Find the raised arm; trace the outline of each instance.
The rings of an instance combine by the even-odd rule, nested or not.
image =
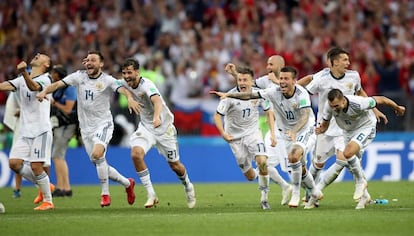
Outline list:
[[[225,66],[224,70],[228,73],[236,80],[237,80],[237,74],[236,67],[235,65],[231,63],[227,63]]]
[[[227,97],[232,98],[243,100],[246,100],[262,98],[261,97],[259,93],[260,92],[246,92],[228,93],[224,93],[216,91],[212,91],[208,92],[211,94],[215,94],[221,98],[222,99]]]
[[[42,86],[38,83],[33,80],[30,76],[26,69],[27,67],[27,66],[26,62],[22,61],[17,65],[17,69],[22,75],[25,80],[25,82],[28,88],[32,91],[40,91],[42,88]]]

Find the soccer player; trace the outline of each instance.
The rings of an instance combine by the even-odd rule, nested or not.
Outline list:
[[[75,105],[77,100],[76,91],[75,87],[71,86],[68,86],[57,90],[52,94],[53,99],[51,101],[52,108],[51,116],[53,132],[53,140],[52,157],[55,168],[56,178],[56,187],[52,194],[53,197],[72,196],[72,192],[69,179],[69,173],[67,163],[65,159],[67,149],[69,140],[71,139],[76,132],[78,119]],[[67,74],[66,70],[62,65],[57,65],[49,72],[53,82],[63,79]]]
[[[20,128],[16,141],[12,146],[9,163],[11,169],[17,174],[19,174],[31,182],[35,183],[40,189],[42,193],[41,198],[42,204],[34,208],[34,210],[47,210],[54,209],[50,186],[50,180],[48,174],[45,172],[44,167],[50,165],[50,160],[52,140],[52,131],[49,117],[50,111],[50,102],[40,103],[36,98],[36,94],[51,83],[48,72],[53,64],[47,55],[38,53],[30,62],[31,70],[30,74],[26,71],[27,63],[23,61],[18,64],[17,68],[23,75],[11,80],[0,83],[0,90],[7,91],[16,91],[20,100]],[[25,160],[31,165],[24,165]]]
[[[311,107],[311,103],[309,95],[304,88],[296,84],[296,80],[297,72],[295,68],[291,67],[285,67],[281,69],[280,78],[280,86],[275,86],[262,90],[250,92],[236,93],[222,93],[214,91],[210,92],[216,94],[221,97],[228,97],[240,99],[253,99],[264,98],[269,100],[272,104],[275,112],[276,120],[275,128],[272,130],[276,135],[278,143],[284,143],[285,149],[280,149],[289,154],[280,153],[281,156],[287,155],[291,171],[291,178],[293,186],[292,196],[288,204],[291,207],[298,207],[300,199],[300,187],[302,182],[307,188],[311,189],[312,194],[317,200],[323,197],[322,193],[316,187],[312,175],[308,174],[306,167],[306,156],[307,152],[312,146],[314,139],[314,116]]]
[[[276,146],[272,146],[271,132],[267,131],[264,139],[267,155],[268,172],[270,179],[280,186],[282,189],[282,194],[281,205],[287,205],[291,196],[292,190],[292,186],[283,179],[276,168],[279,163],[283,171],[288,172],[287,161],[287,156],[280,156],[280,153],[284,153],[279,149],[285,149],[285,147],[277,142]],[[254,86],[263,89],[274,86],[279,86],[280,69],[285,66],[285,62],[283,57],[279,55],[273,55],[268,58],[266,67],[268,74],[261,76],[254,80]],[[225,71],[233,76],[237,80],[237,74],[236,67],[233,63],[228,63],[225,67]]]
[[[365,149],[373,140],[376,134],[376,126],[377,120],[375,115],[372,110],[378,104],[390,106],[395,111],[398,116],[404,115],[406,107],[397,105],[394,101],[386,97],[382,96],[365,97],[350,95],[345,95],[340,89],[331,89],[327,95],[327,101],[322,114],[322,123],[314,130],[318,134],[325,133],[332,122],[334,116],[336,123],[344,132],[344,143],[345,147],[343,154],[355,177],[356,185],[367,186],[360,163],[360,159],[362,158],[362,154]],[[361,189],[359,193],[362,196],[354,199],[360,199],[355,209],[363,209],[366,205],[370,203],[371,198],[368,192]],[[312,206],[312,196],[308,203]]]
[[[259,108],[261,107],[266,113],[270,128],[274,129],[274,115],[269,102],[263,99],[259,99],[251,101],[242,101],[229,98],[220,100],[217,110],[214,116],[214,121],[216,126],[223,138],[229,143],[238,165],[249,182],[255,180],[257,176],[257,171],[251,166],[254,159],[258,168],[258,176],[259,190],[261,190],[261,198],[260,200],[262,209],[266,210],[271,208],[268,201],[269,183],[269,179],[267,161],[267,154],[262,134],[259,128]],[[253,72],[250,68],[244,67],[238,68],[237,81],[237,87],[229,91],[229,93],[246,92],[253,92]],[[274,133],[272,133],[273,147],[276,143]],[[224,118],[224,126],[223,123],[223,116]]]
[[[19,96],[20,95],[15,92],[10,92],[7,99],[5,107],[4,117],[3,122],[13,133],[13,139],[12,144],[16,142],[18,136],[19,128],[20,105]],[[21,196],[21,192],[22,176],[18,174],[15,174],[15,188],[14,188],[12,197],[15,198],[20,198]]]
[[[361,80],[358,71],[347,70],[350,64],[349,53],[343,49],[338,47],[334,47],[328,51],[327,56],[329,68],[324,69],[311,76],[310,80],[299,80],[298,83],[305,86],[310,94],[319,94],[319,99],[317,121],[319,124],[322,120],[322,112],[326,103],[328,92],[333,88],[340,89],[345,95],[354,95],[367,96],[361,85]],[[317,136],[316,144],[310,170],[316,181],[319,189],[322,190],[336,179],[344,167],[349,168],[346,159],[343,155],[343,151],[345,147],[342,132],[333,119],[328,130],[324,133]],[[328,168],[323,177],[323,179],[319,179],[319,174],[323,168],[326,162],[332,155],[336,155],[336,162]],[[383,118],[386,122],[386,117],[376,109],[374,109],[376,116]],[[358,197],[357,194],[353,197]]]
[[[121,68],[123,78],[122,82],[125,86],[141,104],[140,118],[140,122],[136,131],[132,134],[130,139],[131,151],[131,157],[138,175],[143,185],[147,191],[147,200],[143,207],[147,208],[156,207],[159,201],[150,178],[150,172],[144,160],[145,155],[153,146],[156,147],[160,154],[164,156],[170,167],[178,177],[184,186],[187,204],[188,208],[194,208],[196,203],[195,189],[189,178],[186,168],[181,162],[178,150],[177,133],[176,129],[173,123],[174,118],[172,113],[167,106],[161,94],[153,82],[146,78],[141,77],[139,70],[140,66],[137,60],[130,58],[123,63]]]
[[[108,164],[105,157],[108,144],[112,136],[114,127],[112,115],[110,109],[110,100],[114,91],[125,95],[128,100],[128,107],[131,112],[139,113],[139,104],[133,99],[132,95],[127,89],[123,87],[120,81],[102,71],[104,64],[104,59],[101,53],[97,51],[90,51],[82,62],[86,70],[80,70],[70,74],[61,80],[54,82],[36,96],[41,101],[45,99],[46,95],[62,88],[72,85],[77,88],[77,105],[79,125],[84,146],[91,161],[96,167],[98,177],[102,188],[100,207],[110,206],[111,202],[109,187],[109,179],[117,182],[125,186],[126,190],[128,203],[133,204],[135,200],[134,188],[135,182],[132,178],[127,178],[122,175],[113,167]]]

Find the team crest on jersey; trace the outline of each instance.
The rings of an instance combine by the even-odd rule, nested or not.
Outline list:
[[[297,109],[298,108],[298,104],[296,103],[292,103],[292,107],[293,109]]]
[[[99,82],[95,85],[98,90],[101,90],[103,88],[103,84],[100,82]]]
[[[347,83],[346,86],[348,89],[353,89],[354,86],[353,83],[349,82],[351,83]]]

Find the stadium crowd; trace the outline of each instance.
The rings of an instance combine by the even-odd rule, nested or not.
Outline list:
[[[100,50],[105,58],[105,71],[117,78],[121,77],[120,65],[126,57],[137,58],[142,66],[141,74],[155,82],[176,116],[176,125],[181,134],[215,135],[212,118],[219,99],[208,94],[210,90],[226,91],[234,87],[235,81],[224,70],[224,65],[229,62],[251,66],[257,76],[266,73],[266,61],[269,56],[277,54],[285,58],[286,64],[297,68],[301,77],[318,71],[325,66],[326,53],[333,45],[345,48],[350,52],[351,68],[360,72],[363,86],[368,95],[382,94],[390,97],[399,103],[405,104],[408,110],[405,118],[393,121],[381,130],[414,130],[412,122],[412,102],[414,95],[414,2],[406,0],[260,0],[120,0],[1,0],[0,5],[0,82],[15,78],[17,74],[16,65],[22,60],[27,60],[39,51],[50,55],[54,64],[63,64],[69,73],[80,69],[83,57],[92,49]],[[114,116],[127,113],[121,98],[113,100]],[[8,94],[1,92],[0,105],[4,106]],[[118,117],[120,127],[127,127],[127,122]],[[126,115],[129,121],[133,118]]]

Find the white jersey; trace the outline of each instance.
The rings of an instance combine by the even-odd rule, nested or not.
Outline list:
[[[255,86],[261,89],[265,89],[274,86],[279,86],[273,82],[268,76],[269,75],[264,75],[258,78],[253,82],[255,82]]]
[[[290,130],[296,125],[299,120],[300,116],[300,109],[306,108],[311,109],[311,102],[310,97],[307,91],[303,87],[299,85],[295,85],[295,91],[292,97],[288,98],[283,95],[279,86],[275,86],[264,90],[259,90],[259,95],[264,98],[268,100],[272,103],[276,118],[276,124],[275,128],[283,131]],[[315,118],[313,112],[310,112],[309,118],[307,124],[301,129],[303,130],[307,129],[315,124]]]
[[[356,92],[361,90],[361,79],[359,74],[357,71],[347,70],[342,78],[337,78],[333,77],[329,68],[326,68],[313,75],[313,80],[305,88],[312,94],[319,94],[318,112],[317,117],[318,122],[321,122],[322,118],[322,112],[326,103],[327,99],[327,95],[331,89],[337,89],[341,90],[344,95],[355,95]],[[332,120],[328,130],[326,131],[326,135],[333,136],[338,136],[342,135],[342,130],[337,126],[335,121]]]
[[[132,93],[138,102],[142,104],[141,108],[140,117],[140,122],[147,130],[153,134],[157,135],[161,135],[167,132],[167,130],[174,120],[174,116],[166,104],[162,96],[157,88],[154,83],[150,80],[146,78],[141,77],[137,88],[131,88],[125,80],[120,80],[124,86]],[[160,116],[161,121],[162,121],[160,126],[154,129],[153,125],[154,111],[154,107],[151,98],[153,96],[159,96],[162,101],[162,108]]]
[[[233,136],[234,139],[239,139],[245,136],[249,135],[253,135],[259,128],[259,110],[260,106],[265,111],[269,110],[271,107],[269,102],[264,99],[245,100],[241,100],[232,98],[221,99],[217,108],[217,113],[224,116],[224,128],[227,133]],[[235,88],[231,90],[228,92],[230,93],[240,92],[237,88]],[[256,91],[254,88],[252,91]]]
[[[51,95],[47,95],[49,99],[45,99],[43,102],[39,102],[36,96],[39,91],[31,91],[27,86],[25,80],[22,75],[16,78],[16,79],[9,81],[15,88],[20,100],[20,128],[19,132],[20,136],[28,138],[34,138],[44,133],[52,130],[50,120],[50,101]],[[44,73],[32,79],[41,85],[42,89],[43,89],[52,83],[48,73]]]
[[[90,78],[85,70],[79,70],[69,75],[62,80],[66,84],[76,87],[77,93],[77,106],[79,125],[82,132],[88,133],[92,133],[99,129],[99,127],[106,126],[109,124],[113,126],[113,120],[110,108],[110,102],[114,92],[115,91],[122,86],[121,82],[117,80],[113,77],[105,73],[101,73],[98,78]]]
[[[333,111],[327,103],[325,107],[323,113],[323,120],[332,120],[332,117],[335,117],[336,122],[340,128],[346,131],[352,131],[357,130],[363,127],[376,127],[376,119],[375,115],[372,110],[376,106],[376,102],[374,98],[370,97],[365,97],[350,95],[344,96],[348,101],[348,105],[345,109],[338,112]]]

